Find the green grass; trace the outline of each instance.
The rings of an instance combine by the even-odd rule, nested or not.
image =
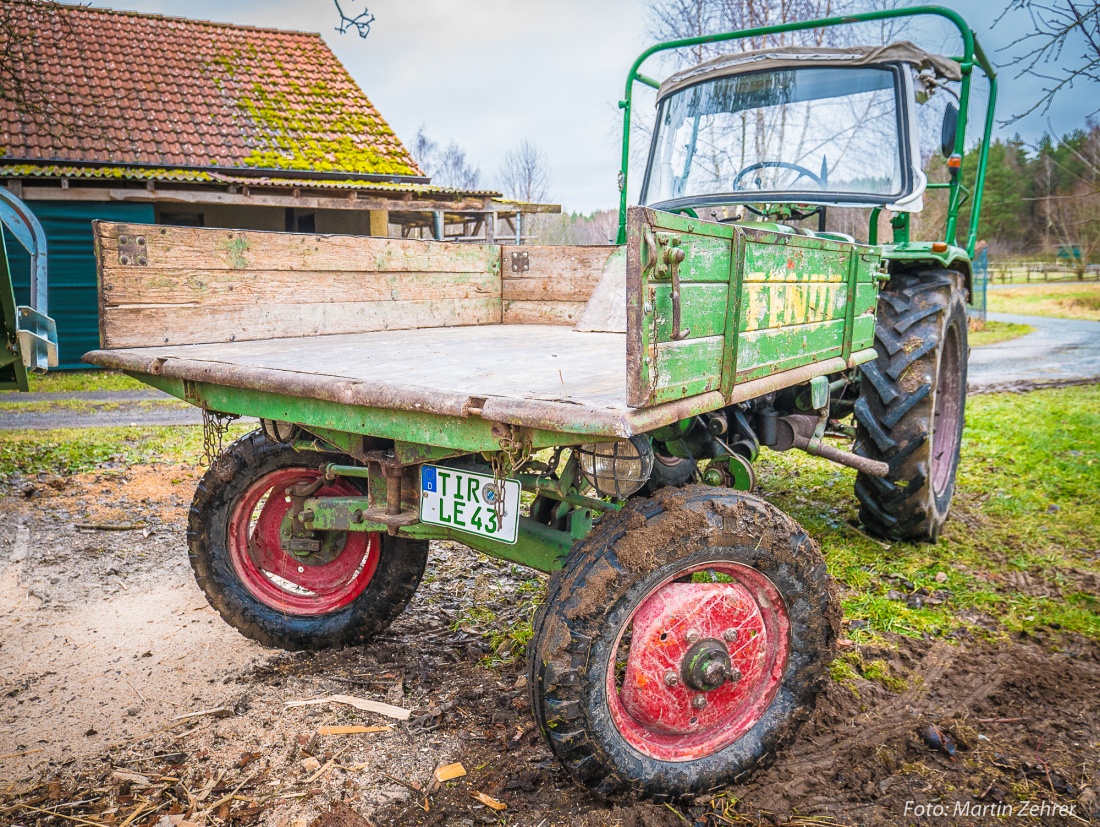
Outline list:
[[[18,472],[26,476],[42,473],[65,475],[87,472],[106,465],[195,462],[202,454],[203,431],[201,426],[150,426],[133,427],[6,431],[0,441],[0,474],[9,475]],[[226,437],[227,443],[250,429],[244,425],[234,425]]]
[[[801,523],[822,546],[832,573],[841,586],[846,619],[865,621],[866,625],[850,636],[863,643],[886,631],[909,636],[949,637],[963,631],[990,636],[1045,627],[1073,631],[1100,641],[1100,599],[1088,580],[1100,573],[1100,386],[1094,385],[1016,395],[990,395],[968,399],[968,417],[953,513],[937,545],[880,542],[848,524],[856,519],[853,472],[804,455],[765,453],[757,469],[767,497]],[[915,608],[886,596],[892,588],[902,591],[897,576],[931,592],[951,590],[944,604]],[[1032,587],[1021,592],[1009,582],[1017,572],[1026,572]],[[940,571],[947,575],[944,584],[936,581]]]
[[[13,401],[0,396],[0,413],[37,413],[64,412],[84,412],[91,413],[112,411],[122,409],[153,410],[165,408],[180,408],[191,407],[189,403],[175,399],[128,401],[69,399],[30,401],[21,400],[17,396]]]
[[[971,329],[968,334],[968,342],[971,347],[979,347],[1011,340],[1030,333],[1034,332],[1035,328],[1029,325],[992,321],[983,322],[980,329]]]
[[[1100,321],[1100,283],[1071,283],[1056,284],[989,290],[987,294],[987,308],[989,312],[1058,317],[1072,319]]]
[[[149,390],[149,386],[118,372],[95,370],[82,370],[80,371],[54,371],[43,376],[33,375],[29,376],[29,391],[36,393],[56,393],[69,392]],[[16,394],[16,390],[0,392],[0,399],[5,394]]]

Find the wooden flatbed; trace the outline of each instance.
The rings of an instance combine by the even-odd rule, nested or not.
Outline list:
[[[586,423],[585,433],[627,436],[684,418],[686,406],[677,402],[639,410],[626,405],[626,334],[579,332],[567,327],[547,325],[491,325],[306,337],[211,344],[121,349],[88,353],[86,361],[106,368],[378,408],[419,411],[455,416],[478,415],[494,421],[574,431],[578,420]],[[692,406],[711,411],[725,404],[719,393],[695,399]],[[759,391],[759,382],[737,389],[750,394]],[[843,368],[842,360],[836,360],[835,371]]]
[[[640,209],[631,211],[632,231],[627,247],[518,247],[96,223],[103,349],[85,355],[86,362],[132,373],[147,381],[175,380],[165,388],[198,404],[210,404],[187,390],[187,383],[388,411],[483,420],[579,437],[626,437],[853,366],[875,356],[870,342],[876,293],[870,257],[836,242],[708,224]],[[595,292],[594,307],[606,299],[608,283],[623,318],[589,333],[573,329]],[[681,311],[672,302],[672,274],[654,261],[673,235],[691,252],[678,272]]]

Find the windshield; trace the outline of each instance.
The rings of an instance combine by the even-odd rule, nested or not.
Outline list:
[[[899,74],[892,68],[801,68],[721,77],[680,90],[661,101],[641,203],[783,201],[886,203],[906,194],[908,174],[902,148],[907,146],[898,111]]]

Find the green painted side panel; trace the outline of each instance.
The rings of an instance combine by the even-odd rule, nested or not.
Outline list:
[[[704,339],[687,339],[683,341],[662,343],[659,347],[659,363],[657,394],[658,399],[679,399],[719,389],[721,382],[723,355],[725,347],[725,339],[722,335]]]
[[[680,233],[682,240],[681,245],[687,254],[679,270],[681,283],[720,283],[727,286],[729,278],[729,259],[733,236],[725,237],[714,237],[693,232]],[[696,228],[704,222],[697,220],[688,224]]]
[[[766,329],[774,329],[792,325],[822,322],[844,317],[848,299],[848,285],[844,283],[803,281],[781,283],[745,283],[743,287],[742,311],[739,327],[741,333]]]
[[[872,346],[879,260],[878,251],[862,245],[744,226],[714,224],[684,216],[632,207],[628,259],[628,399],[635,405],[653,405],[715,390],[731,395],[736,382],[751,380],[836,357],[848,358],[854,351]],[[682,341],[673,341],[673,302],[669,256],[674,249],[685,254],[680,269],[680,329],[688,334]]]
[[[858,350],[873,347],[874,343],[875,321],[874,315],[863,315],[856,318],[854,322],[853,331],[853,350]]]
[[[683,284],[682,289],[681,313],[682,327],[690,330],[688,340],[692,339],[724,335],[726,321],[724,312],[716,312],[718,308],[724,309],[728,300],[729,288],[727,283]],[[671,341],[672,327],[672,284],[654,284],[657,333],[658,340],[664,342]]]
[[[773,329],[760,330],[741,334],[739,340],[736,380],[741,381],[763,377],[782,371],[841,355],[843,351],[845,320],[841,318],[832,321]]]
[[[746,229],[744,277],[738,324],[738,344],[735,381],[754,379],[836,357],[847,357],[855,350],[870,346],[864,335],[856,333],[856,321],[868,308],[871,313],[871,331],[873,336],[873,311],[878,288],[871,275],[878,265],[878,256],[873,249],[830,240]]]
[[[153,205],[146,204],[53,201],[27,201],[28,206],[40,221],[47,236],[49,299],[50,316],[57,322],[59,369],[88,369],[88,365],[80,361],[83,354],[100,347],[96,267],[91,222],[97,219],[122,222],[152,224],[154,220]],[[29,257],[17,241],[9,239],[6,244],[18,304],[29,304]]]
[[[837,250],[841,243],[835,243],[826,250],[813,245],[821,244],[821,240],[769,232],[761,239],[747,238],[745,249],[744,282],[846,282],[848,273],[850,249]]]
[[[731,275],[737,272],[730,264],[737,247],[735,228],[684,216],[633,207],[634,227],[628,251],[628,283],[632,295],[628,299],[628,398],[648,406],[676,400],[721,388],[726,351],[725,342]],[[669,249],[681,250],[685,256],[678,268],[681,307],[680,328],[688,334],[681,341],[673,341],[672,271],[662,258]]]

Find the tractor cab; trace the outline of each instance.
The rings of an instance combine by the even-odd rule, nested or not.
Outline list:
[[[928,180],[921,167],[917,103],[939,87],[962,78],[959,64],[951,59],[927,53],[908,41],[885,46],[848,48],[790,47],[725,55],[672,75],[658,89],[656,120],[640,202],[664,211],[680,212],[722,222],[752,220],[774,223],[818,218],[818,231],[825,231],[825,213],[828,207],[886,208],[896,213],[921,211]],[[943,131],[944,152],[954,151],[957,110],[949,104]]]

